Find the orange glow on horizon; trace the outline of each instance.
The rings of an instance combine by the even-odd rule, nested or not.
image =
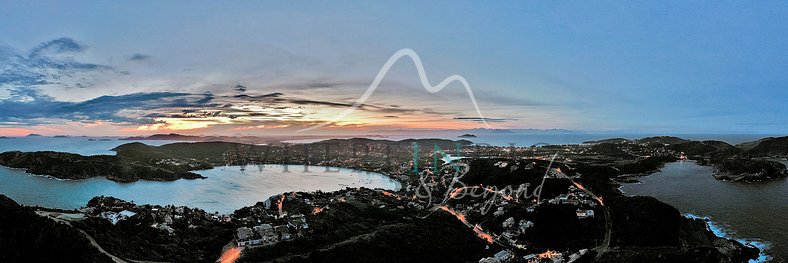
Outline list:
[[[36,131],[28,129],[22,128],[0,128],[0,135],[6,136],[10,136],[14,137],[19,136],[24,136],[28,135],[32,133],[37,133]]]

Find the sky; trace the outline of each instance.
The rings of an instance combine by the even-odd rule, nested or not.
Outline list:
[[[785,134],[788,128],[788,1],[498,1],[491,3],[463,1],[239,1],[224,2],[180,1],[51,1],[0,1],[0,135],[16,136],[34,133],[49,135],[139,135],[161,133],[240,135],[372,133],[389,130],[497,128],[563,129],[600,132]],[[414,62],[405,56],[392,66],[373,93],[354,111],[336,120],[366,92],[386,61],[399,50],[412,49],[419,57],[432,86],[453,75],[463,76],[470,89],[455,81],[434,93],[422,85]],[[298,131],[321,124],[320,129]],[[468,95],[473,93],[479,112]]]

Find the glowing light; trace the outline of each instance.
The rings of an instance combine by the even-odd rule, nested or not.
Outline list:
[[[323,210],[323,208],[319,207],[314,207],[313,210],[313,215],[316,215],[322,212]]]
[[[460,188],[455,188],[455,189],[450,195],[450,197],[454,199],[455,198],[466,188],[464,187]]]
[[[382,194],[386,196],[388,196],[394,198],[398,200],[400,200],[402,199],[398,196],[390,192],[386,191],[382,191]]]
[[[478,224],[474,226],[473,230],[477,235],[478,236],[490,244],[492,244],[494,241],[494,237],[489,234],[483,231],[481,227]]]
[[[241,249],[236,247],[231,247],[233,248],[230,248],[225,251],[217,262],[224,263],[232,263],[236,261],[240,256],[241,253]]]
[[[277,204],[280,216],[283,215],[283,203],[285,199],[285,195],[282,195],[280,199]]]
[[[457,212],[450,208],[446,206],[442,206],[439,208],[447,212],[448,212],[453,215],[464,224],[468,226],[470,226],[470,225],[466,218],[464,214]]]
[[[537,255],[540,259],[549,259],[554,257],[558,255],[559,255],[559,253],[555,251],[549,250],[546,251]]]

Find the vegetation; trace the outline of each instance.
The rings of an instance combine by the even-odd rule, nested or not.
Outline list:
[[[0,252],[0,262],[113,262],[110,258],[97,250],[82,233],[71,227],[37,215],[32,209],[20,206],[8,197],[0,194]]]

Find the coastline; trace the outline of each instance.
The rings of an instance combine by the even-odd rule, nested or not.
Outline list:
[[[783,252],[775,249],[781,249],[779,240],[766,239],[768,236],[753,235],[745,236],[740,235],[736,228],[732,226],[725,226],[712,216],[704,213],[700,214],[693,209],[688,209],[685,207],[681,215],[687,218],[700,220],[706,223],[708,229],[716,236],[721,238],[733,240],[747,246],[757,248],[759,251],[758,258],[750,260],[751,263],[764,262],[784,262],[781,253]],[[622,194],[626,196],[650,196],[658,199],[670,204],[673,199],[657,194],[660,192],[652,193],[643,193],[637,190],[628,191],[624,188],[631,185],[640,185],[654,182],[640,180],[636,182],[619,182],[619,186],[615,188]],[[723,180],[719,180],[712,175],[698,174],[693,176],[708,177],[712,177],[711,180],[720,182],[726,184],[732,184],[729,186],[746,185],[764,186],[770,184],[762,182],[752,182],[733,184],[734,182]],[[698,162],[692,160],[684,161],[709,170],[711,166],[699,164]],[[650,174],[643,177],[653,176],[656,174]],[[685,178],[677,178],[677,180],[681,180]],[[665,177],[671,175],[661,175]]]
[[[687,218],[705,221],[708,229],[718,237],[722,238],[731,239],[748,246],[754,247],[759,249],[759,258],[749,261],[749,263],[755,263],[770,262],[775,258],[766,252],[771,249],[771,242],[766,240],[758,240],[750,238],[737,237],[735,230],[722,227],[709,216],[700,216],[690,213],[684,213],[683,216]]]

